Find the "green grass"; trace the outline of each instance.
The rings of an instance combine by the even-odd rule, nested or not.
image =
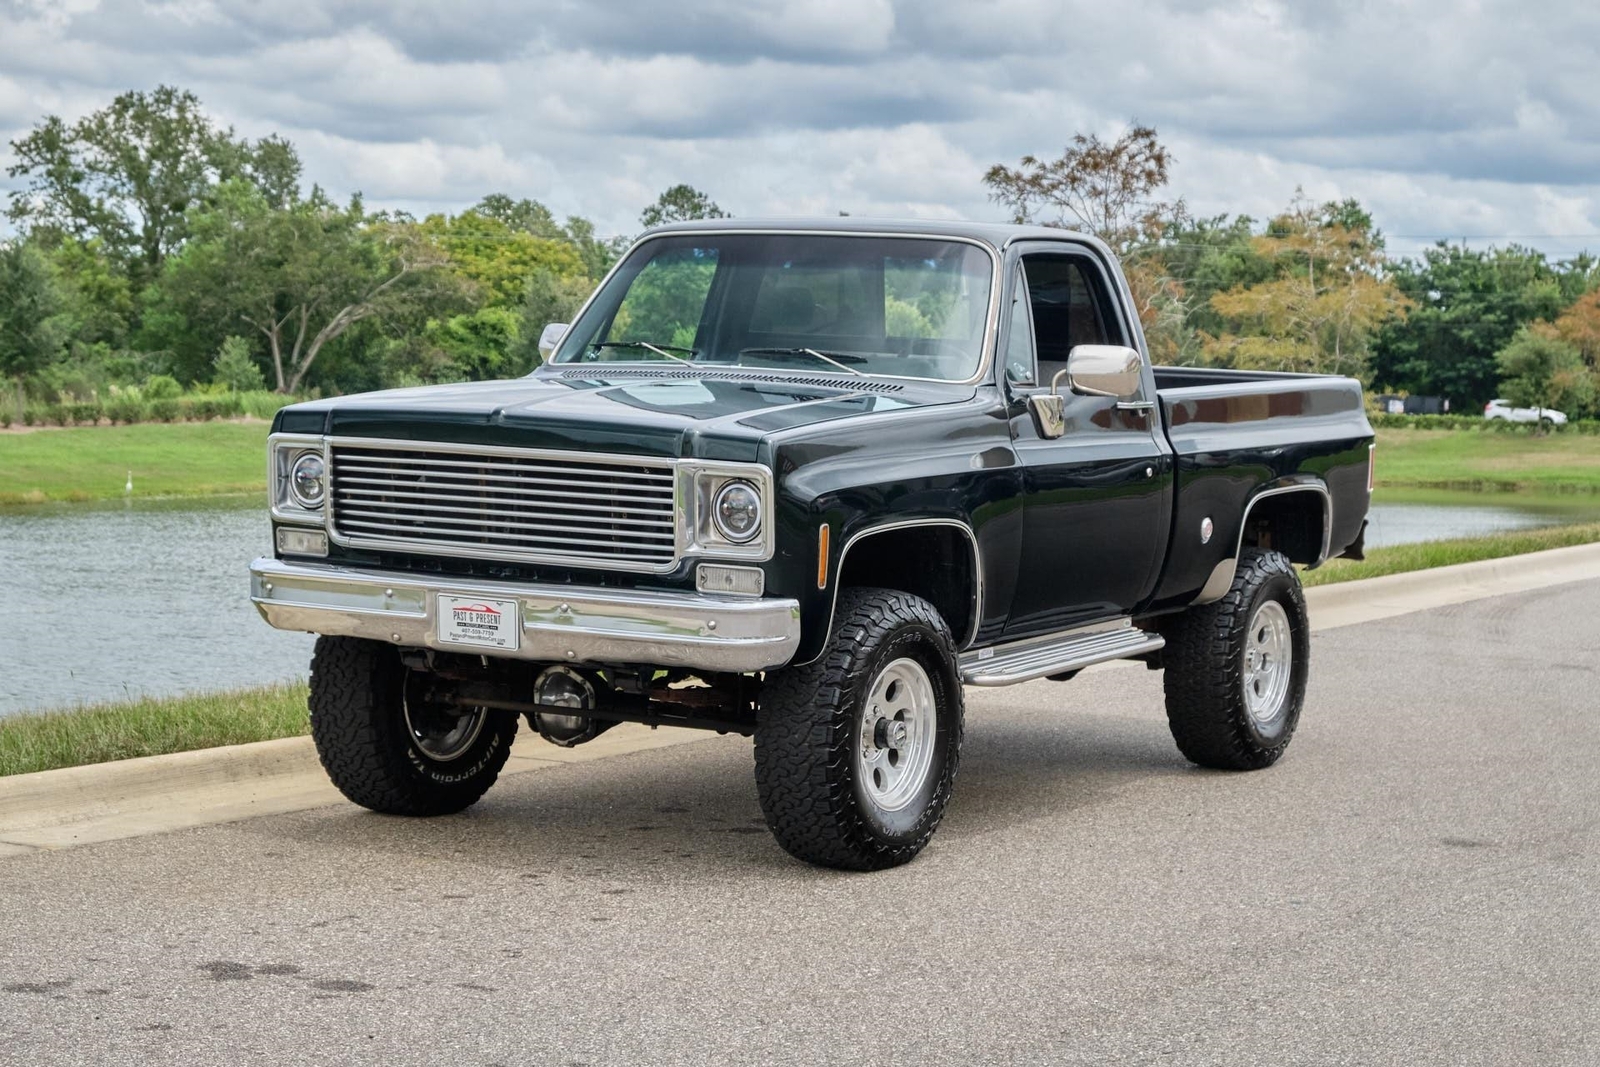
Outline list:
[[[124,497],[197,496],[265,491],[267,421],[252,421],[157,424],[66,429],[0,434],[0,504],[32,504],[53,501],[89,501],[119,499]],[[131,470],[133,493],[123,493]]]
[[[1490,434],[1418,430],[1381,430],[1377,431],[1376,476],[1379,488],[1428,488],[1482,491],[1569,492],[1600,493],[1600,436],[1569,434],[1546,435]]]
[[[75,709],[0,717],[0,776],[301,735],[308,731],[307,686],[302,682],[246,690],[88,706]]]
[[[1316,586],[1434,568],[1461,563],[1500,558],[1557,548],[1600,542],[1600,523],[1587,523],[1473,537],[1369,549],[1365,561],[1334,559],[1314,571],[1302,572],[1303,585]]]

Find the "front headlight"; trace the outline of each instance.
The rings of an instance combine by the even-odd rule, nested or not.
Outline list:
[[[761,499],[758,490],[748,482],[735,480],[727,482],[716,494],[712,506],[712,517],[718,532],[726,539],[736,544],[747,543],[759,534],[763,517]]]
[[[772,472],[762,464],[691,460],[679,464],[682,524],[680,528],[679,549],[688,554],[731,560],[759,562],[772,558],[774,546],[774,490]]]
[[[325,465],[322,456],[315,452],[305,452],[294,458],[289,477],[289,491],[295,502],[307,510],[317,510],[322,506],[326,493]]]
[[[319,526],[324,524],[329,482],[323,441],[320,437],[307,434],[274,434],[269,439],[269,491],[272,517],[279,522]]]

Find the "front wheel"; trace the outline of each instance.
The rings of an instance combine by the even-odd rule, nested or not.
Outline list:
[[[482,708],[462,708],[429,701],[424,677],[409,671],[392,645],[356,638],[321,636],[316,642],[310,681],[310,728],[321,763],[337,788],[352,802],[380,813],[428,817],[462,811],[477,801],[496,779],[508,757],[517,728],[516,715]]]
[[[1270,766],[1284,753],[1296,728],[1304,699],[1309,663],[1309,628],[1302,588],[1290,561],[1279,552],[1248,549],[1241,554],[1230,591],[1217,602],[1189,609],[1165,630],[1164,685],[1170,730],[1182,754],[1197,765],[1219,769],[1248,770]]]
[[[762,692],[755,734],[756,776],[763,813],[780,846],[799,859],[826,867],[856,870],[880,870],[910,861],[927,843],[941,820],[953,787],[963,727],[963,706],[954,645],[947,625],[929,602],[908,593],[879,589],[851,589],[840,593],[835,630],[823,655],[812,663],[772,673]]]

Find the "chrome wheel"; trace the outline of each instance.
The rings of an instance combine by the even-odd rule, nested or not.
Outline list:
[[[888,812],[901,810],[919,796],[928,780],[937,738],[937,711],[934,687],[924,668],[915,660],[904,658],[888,663],[872,682],[861,718],[855,750],[857,775],[866,796],[880,810]]]
[[[1251,620],[1245,643],[1243,672],[1244,700],[1248,714],[1259,724],[1270,724],[1279,716],[1289,689],[1293,666],[1293,640],[1288,614],[1277,600],[1267,600],[1258,607]]]
[[[461,709],[417,700],[409,690],[404,698],[404,712],[407,729],[416,746],[425,755],[436,762],[450,762],[463,756],[478,739],[489,716],[486,708]]]

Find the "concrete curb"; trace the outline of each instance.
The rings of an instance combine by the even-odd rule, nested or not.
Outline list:
[[[1385,619],[1403,614],[1578,581],[1600,579],[1600,543],[1594,543],[1306,589],[1313,631]]]
[[[342,800],[323,773],[309,738],[302,737],[152,757],[0,778],[0,858],[307,809]],[[1313,631],[1352,625],[1489,597],[1600,577],[1600,543],[1307,589]],[[697,731],[622,724],[595,741],[575,749],[560,749],[525,731],[520,734],[504,774],[523,773],[703,740],[713,736]]]
[[[323,772],[309,737],[300,737],[133,759],[0,778],[0,857],[297,811],[340,802],[342,798]],[[714,736],[700,731],[621,724],[589,744],[575,749],[557,748],[527,731],[520,732],[503,775],[519,774],[692,742]]]

